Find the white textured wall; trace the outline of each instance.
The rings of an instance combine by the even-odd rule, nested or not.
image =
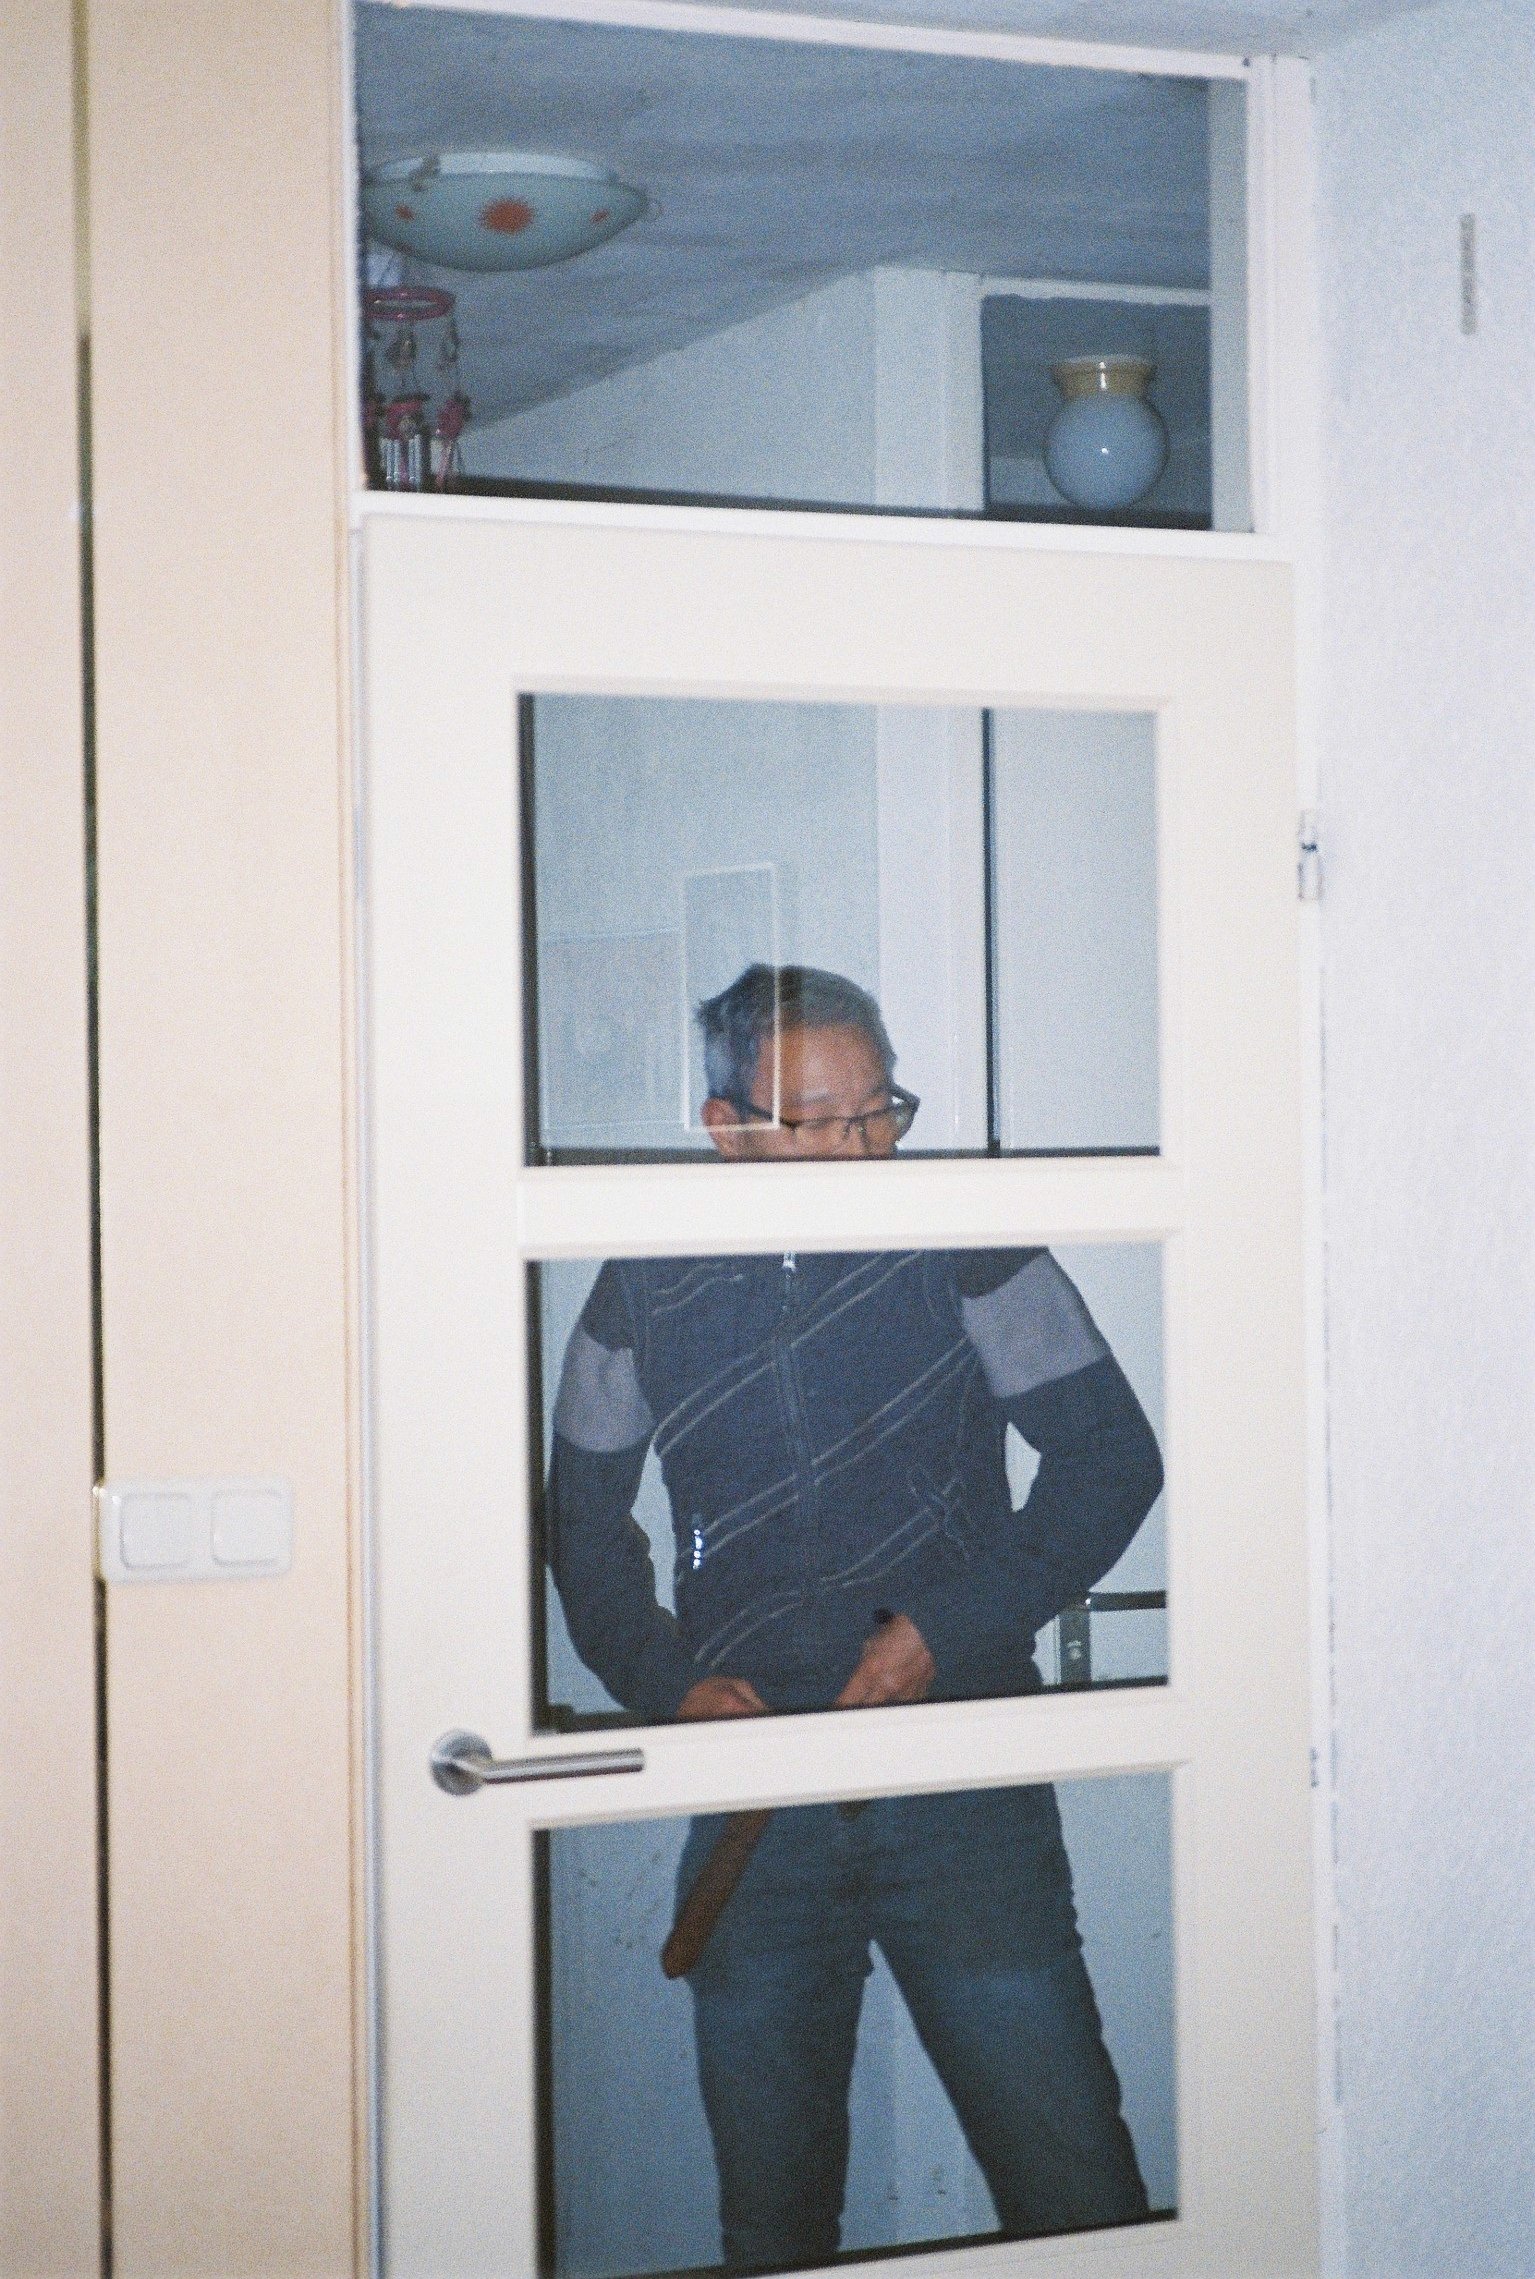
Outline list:
[[[543,405],[474,430],[468,465],[476,476],[600,484],[830,503],[980,507],[983,491],[979,317],[975,280],[938,271],[865,271]]]
[[[1349,2279],[1440,2279],[1535,2272],[1535,1775],[1531,1555],[1535,1468],[1531,1052],[1535,973],[1535,28],[1528,0],[1455,0],[1331,51],[1319,68],[1328,513],[1325,769],[1329,1299],[1337,1691],[1341,2029]],[[1480,331],[1459,332],[1457,222],[1476,213],[1483,265]]]
[[[475,474],[808,499],[872,500],[874,481],[873,395],[875,314],[872,276],[843,279],[810,296],[478,431],[469,461]]]

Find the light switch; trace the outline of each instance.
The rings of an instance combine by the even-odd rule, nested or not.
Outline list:
[[[236,1479],[108,1481],[97,1488],[99,1570],[104,1580],[118,1582],[183,1581],[269,1577],[286,1573],[292,1564],[293,1496],[290,1484],[279,1479]]]
[[[217,1489],[213,1498],[212,1535],[213,1559],[221,1568],[257,1566],[267,1570],[287,1563],[291,1553],[291,1501],[279,1487],[253,1488],[245,1487]]]
[[[198,1530],[195,1500],[186,1493],[139,1491],[123,1495],[120,1510],[120,1540],[123,1565],[136,1572],[177,1572],[191,1565],[196,1555]]]

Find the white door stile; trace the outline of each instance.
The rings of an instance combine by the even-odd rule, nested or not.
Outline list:
[[[830,1798],[900,1795],[909,1789],[936,1790],[1171,1769],[1189,1760],[1198,1739],[1190,1703],[1174,1684],[1147,1689],[1144,1701],[1116,1692],[1053,1695],[1032,1699],[1028,1717],[1020,1717],[1017,1702],[943,1703],[860,1716],[777,1716],[745,1745],[740,1736],[670,1726],[645,1731],[643,1784],[622,1775],[529,1789],[518,1798],[488,1798],[491,1811],[524,1810],[531,1826],[553,1826],[769,1804],[794,1805]],[[518,1753],[558,1759],[594,1741],[534,1733],[525,1710],[510,1732]]]
[[[1289,541],[1266,533],[1040,524],[982,519],[960,521],[942,514],[883,514],[858,510],[640,504],[621,499],[601,500],[361,492],[352,501],[352,524],[361,529],[375,521],[568,527],[805,539],[913,549],[952,547],[957,531],[967,545],[984,552],[1181,559],[1209,562],[1290,563],[1295,552]]]
[[[731,1167],[728,1186],[716,1175],[700,1186],[697,1166],[554,1168],[523,1173],[515,1190],[520,1239],[531,1256],[679,1255],[760,1250],[979,1246],[1002,1235],[1021,1241],[1158,1240],[1178,1231],[1184,1183],[1176,1167],[1152,1158],[1120,1161],[907,1161],[884,1165]]]
[[[601,523],[520,511],[540,502],[387,500],[376,497],[363,523],[369,731],[386,750],[424,736],[444,761],[459,753],[455,789],[462,794],[468,746],[453,711],[462,702],[515,726],[515,691],[769,697],[896,704],[1051,706],[1159,712],[1171,704],[1193,722],[1218,698],[1193,667],[1238,642],[1244,671],[1260,671],[1274,608],[1289,605],[1285,559],[1269,548],[1222,560],[1202,547],[1142,553],[1129,533],[1087,532],[1099,543],[1079,550],[1077,531],[917,520],[888,547],[878,518],[847,517],[848,537],[829,544],[820,518],[698,509],[687,527],[657,524],[658,509],[607,507]],[[1274,719],[1248,706],[1247,744],[1267,750],[1291,733],[1293,657],[1271,656],[1263,685],[1285,695]],[[881,608],[856,623],[847,596],[878,593]],[[456,691],[445,704],[439,674],[451,660]]]
[[[373,1525],[378,1638],[383,2264],[402,2279],[536,2271],[534,1832],[542,1828],[741,1805],[1151,1769],[1174,1774],[1179,2217],[1145,2230],[902,2256],[912,2274],[1290,2275],[1310,2268],[1312,2071],[1295,1041],[1288,577],[1276,563],[973,542],[963,528],[909,550],[781,528],[768,533],[382,509],[364,517],[373,1259]],[[1151,1689],[644,1732],[645,1772],[447,1799],[426,1775],[431,1743],[455,1725],[483,1732],[497,1753],[560,1755],[591,1744],[533,1731],[527,1266],[564,1255],[1136,1238],[1165,1244],[1170,1682]],[[739,1167],[524,1168],[517,698],[565,690],[1150,710],[1159,714],[1163,1155],[1150,1158]],[[1262,1970],[1254,1967],[1251,1874],[1275,1918]]]

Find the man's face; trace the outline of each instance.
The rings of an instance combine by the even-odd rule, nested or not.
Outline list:
[[[769,1120],[773,1116],[775,1070],[778,1078],[778,1123],[744,1118],[740,1107],[714,1097],[704,1102],[702,1117],[720,1154],[737,1159],[850,1159],[891,1156],[898,1140],[894,1122],[878,1116],[890,1100],[890,1084],[879,1050],[862,1030],[849,1024],[820,1027],[789,1026],[763,1044],[746,1101]]]

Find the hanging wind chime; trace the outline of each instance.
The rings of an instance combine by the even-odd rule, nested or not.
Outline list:
[[[453,294],[434,286],[404,283],[365,290],[364,435],[370,482],[388,490],[450,489],[461,471],[461,440],[472,409],[458,378],[460,347]],[[438,327],[431,379],[423,383],[418,371],[421,355],[418,326]],[[380,361],[390,369],[394,381],[388,392],[379,375]]]

